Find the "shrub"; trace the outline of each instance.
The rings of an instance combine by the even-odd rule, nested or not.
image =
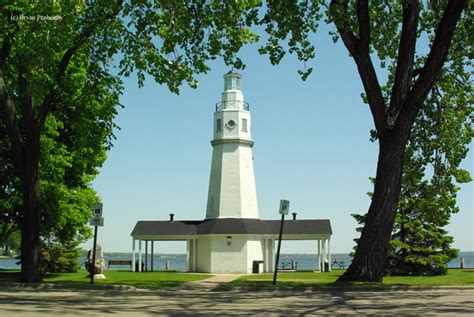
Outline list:
[[[61,244],[59,243],[50,243],[46,244],[43,244],[41,248],[41,269],[42,273],[66,273],[77,272],[80,268],[80,264],[78,258],[81,252],[76,243]]]

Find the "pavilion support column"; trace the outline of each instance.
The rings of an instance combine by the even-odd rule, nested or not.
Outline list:
[[[264,264],[263,271],[266,272],[267,272],[267,261],[268,263],[267,254],[268,256],[267,249],[267,239],[263,238],[263,250],[262,248],[263,254],[263,258]]]
[[[328,265],[329,271],[330,273],[332,270],[332,260],[330,246],[330,237],[328,240],[328,259],[329,267]]]
[[[270,262],[271,264],[271,268],[270,272],[273,272],[275,267],[275,241],[276,240],[272,239],[270,241],[270,248],[271,258]]]
[[[148,240],[145,240],[145,272],[149,271],[148,270]]]
[[[318,268],[317,266],[318,271],[322,272],[321,259],[321,240],[318,239],[317,242],[317,251],[318,257],[317,255],[318,261]]]
[[[186,256],[187,270],[188,272],[191,271],[191,263],[192,259],[191,254],[192,250],[191,243],[191,239],[187,239],[186,242]]]
[[[132,242],[132,272],[135,272],[135,259],[136,257],[135,252],[136,254],[135,249],[135,240],[133,237]]]
[[[273,263],[274,259],[273,254],[273,248],[272,239],[267,239],[267,261],[268,259],[267,268],[267,272],[273,272]]]
[[[267,272],[267,264],[268,260],[267,259],[267,239],[263,238],[263,260],[264,262],[263,267],[263,271],[266,272]]]
[[[263,241],[263,253],[264,269],[263,267],[264,272],[267,272],[267,265],[268,261],[267,254],[268,256],[267,249],[267,239],[264,238]]]
[[[327,257],[326,252],[326,239],[323,239],[322,242],[322,272],[326,272],[326,267],[325,265]]]
[[[142,272],[142,264],[141,266],[142,262],[142,240],[139,240],[139,244],[138,242],[139,248],[139,259],[138,268],[138,272]]]
[[[193,267],[192,271],[195,272],[197,271],[197,244],[198,240],[197,239],[193,239]]]
[[[151,270],[153,273],[154,267],[154,240],[152,240],[151,243]]]

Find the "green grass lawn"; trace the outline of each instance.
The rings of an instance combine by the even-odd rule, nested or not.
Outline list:
[[[106,270],[105,274],[107,278],[103,280],[95,280],[95,284],[116,285],[128,285],[140,288],[163,288],[179,286],[184,283],[208,278],[213,275],[204,274],[184,273],[171,271],[141,272],[142,273],[119,270]],[[351,286],[379,286],[402,285],[428,286],[451,285],[469,285],[474,286],[474,269],[450,269],[447,275],[437,276],[422,276],[418,277],[396,276],[390,276],[384,277],[383,283],[352,283]],[[304,272],[278,273],[277,285],[281,287],[297,287],[301,286],[324,287],[334,286],[334,282],[345,271],[341,270],[338,270],[326,273]],[[76,273],[68,273],[48,274],[44,276],[44,283],[71,284],[90,284],[87,271],[81,270]],[[225,286],[236,287],[240,286],[263,287],[272,287],[272,282],[273,274],[255,274],[253,275],[245,275],[234,281],[227,284]],[[19,279],[19,270],[0,270],[0,288],[2,282],[17,282]]]
[[[95,279],[94,284],[117,285],[128,285],[140,288],[161,288],[174,287],[182,284],[186,282],[195,281],[208,278],[213,275],[203,274],[194,274],[169,271],[145,272],[135,272],[119,270],[106,270],[104,273],[107,278],[101,280]],[[71,284],[90,284],[90,279],[86,270],[81,270],[76,273],[64,273],[46,274],[43,279],[44,283]],[[19,270],[0,270],[0,283],[5,282],[17,282],[19,279]]]
[[[350,285],[359,286],[376,285],[374,286],[387,285],[407,285],[428,286],[451,285],[470,285],[474,286],[474,269],[467,269],[463,270],[455,269],[450,269],[447,275],[435,276],[388,276],[383,278],[383,283],[351,283]],[[326,273],[304,272],[279,273],[277,279],[277,285],[285,287],[308,286],[318,286],[322,287],[333,286],[338,277],[343,274],[344,270],[338,270]],[[245,275],[230,283],[229,286],[259,286],[263,287],[272,286],[273,274],[260,274],[256,275]]]

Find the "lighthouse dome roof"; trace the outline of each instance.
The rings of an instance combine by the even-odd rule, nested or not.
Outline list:
[[[236,75],[241,76],[241,74],[240,74],[236,71],[233,69],[232,69],[226,73],[225,76],[230,75]]]

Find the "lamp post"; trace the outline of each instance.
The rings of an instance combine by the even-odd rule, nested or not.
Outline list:
[[[276,284],[277,275],[279,259],[281,246],[282,235],[284,223],[284,219],[285,215],[287,215],[289,211],[289,206],[290,202],[287,200],[280,200],[280,207],[279,212],[281,215],[281,221],[280,225],[279,238],[276,257],[274,272],[273,281],[273,285],[275,288]]]

